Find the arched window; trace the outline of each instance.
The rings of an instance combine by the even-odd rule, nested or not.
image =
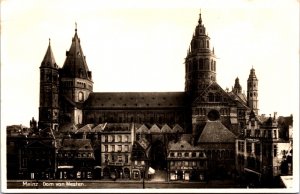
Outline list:
[[[214,71],[214,67],[213,60],[211,60],[211,63],[210,70]]]
[[[214,61],[214,71],[216,71],[216,61]]]
[[[203,58],[200,58],[199,61],[199,69],[202,70],[203,70],[203,65],[204,61],[203,63]]]
[[[194,59],[193,62],[193,66],[194,70],[198,70],[198,63],[197,59]]]
[[[204,47],[204,43],[202,39],[200,41],[200,48],[203,48]]]
[[[209,70],[209,59],[207,58],[205,59],[204,70]]]
[[[79,92],[78,95],[78,101],[81,101],[79,102],[84,101],[84,93],[83,92]]]
[[[209,48],[209,40],[207,40],[206,43],[206,48]]]

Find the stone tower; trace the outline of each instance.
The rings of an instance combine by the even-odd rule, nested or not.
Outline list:
[[[249,77],[247,81],[247,104],[250,109],[257,115],[258,115],[258,84],[258,80],[255,73],[255,69],[253,67],[250,71],[250,73]]]
[[[241,94],[242,92],[242,88],[239,82],[239,78],[237,77],[235,80],[235,84],[233,88],[233,92],[236,94]]]
[[[205,26],[202,23],[201,12],[199,16],[198,24],[195,29],[185,61],[186,76],[185,79],[185,90],[190,96],[193,100],[196,97],[212,83],[216,81],[216,57],[214,53],[214,49],[210,49],[210,37],[207,35]]]
[[[83,119],[82,118],[82,104],[85,102],[89,95],[93,90],[92,72],[89,71],[87,63],[81,47],[80,40],[77,33],[77,25],[75,29],[75,34],[72,39],[72,43],[70,49],[66,53],[66,59],[62,68],[60,71],[60,78],[61,98],[62,96],[61,105],[61,123],[68,123],[81,124]]]
[[[49,41],[49,45],[47,49],[46,53],[40,67],[40,92],[39,115],[39,123],[38,125],[39,129],[52,128],[50,129],[56,130],[58,129],[59,117],[59,78],[58,67],[55,61],[52,51],[50,43],[50,38]]]

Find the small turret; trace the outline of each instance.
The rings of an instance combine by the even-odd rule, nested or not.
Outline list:
[[[254,111],[257,116],[258,114],[258,109],[259,111],[258,102],[258,80],[255,73],[255,69],[253,67],[250,71],[250,73],[249,77],[247,81],[247,105],[248,105],[250,109]]]
[[[241,94],[242,92],[242,88],[239,82],[239,78],[238,77],[235,79],[235,83],[233,88],[233,92],[236,94]]]

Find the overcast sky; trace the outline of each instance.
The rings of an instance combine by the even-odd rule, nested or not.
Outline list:
[[[199,13],[201,8],[203,22],[211,39],[211,43],[218,57],[217,66],[217,81],[223,89],[230,88],[234,85],[234,79],[238,77],[245,93],[247,80],[252,66],[256,69],[256,74],[259,80],[259,103],[260,113],[271,114],[276,110],[280,116],[294,114],[298,119],[299,99],[299,2],[295,0],[249,0],[205,1],[193,0],[189,1],[179,0],[150,1],[140,0],[85,1],[67,0],[5,0],[1,3],[1,123],[2,129],[11,124],[21,124],[29,126],[29,120],[33,117],[38,118],[39,94],[39,67],[47,49],[50,37],[53,51],[57,63],[61,68],[65,59],[65,53],[70,47],[75,27],[75,21],[78,25],[78,34],[81,40],[81,45],[89,67],[92,72],[95,92],[114,91],[184,91],[184,60],[194,31],[198,21]]]

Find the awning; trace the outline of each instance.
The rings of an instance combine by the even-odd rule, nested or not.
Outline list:
[[[58,166],[58,169],[71,169],[75,167],[73,166],[69,166],[65,165],[67,166]]]
[[[155,170],[153,168],[149,167],[148,174],[151,174],[149,175],[154,174],[155,174]]]

